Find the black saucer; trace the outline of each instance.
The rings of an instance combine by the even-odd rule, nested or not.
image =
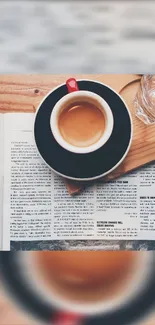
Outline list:
[[[34,134],[37,147],[43,159],[54,171],[67,178],[86,181],[101,177],[107,174],[119,165],[124,158],[128,151],[130,146],[132,133],[131,120],[125,104],[119,95],[114,90],[103,84],[98,82],[86,80],[80,80],[78,83],[79,90],[87,90],[95,93],[101,96],[109,105],[112,111],[114,119],[114,128],[111,137],[103,147],[91,153],[85,154],[76,154],[63,149],[56,141],[51,131],[50,124],[50,117],[54,106],[61,98],[67,94],[67,88],[65,84],[61,85],[50,93],[41,104],[36,114],[34,129]]]

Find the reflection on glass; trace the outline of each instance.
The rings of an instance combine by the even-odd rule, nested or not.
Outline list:
[[[140,87],[134,100],[134,104],[136,111],[136,116],[142,121],[146,124],[155,124],[155,75],[145,75],[141,78]]]

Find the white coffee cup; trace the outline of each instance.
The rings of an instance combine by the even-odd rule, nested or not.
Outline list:
[[[74,92],[69,93],[63,97],[57,102],[52,111],[50,119],[50,124],[51,130],[55,139],[59,144],[61,146],[65,149],[74,153],[83,154],[89,153],[97,150],[100,148],[107,142],[111,135],[113,130],[114,121],[112,112],[108,104],[103,98],[96,94],[92,92],[79,90]],[[103,113],[105,121],[105,129],[100,139],[95,143],[86,147],[78,147],[71,144],[66,141],[65,140],[62,136],[59,129],[58,125],[58,121],[60,114],[67,107],[71,104],[80,101],[93,104]]]

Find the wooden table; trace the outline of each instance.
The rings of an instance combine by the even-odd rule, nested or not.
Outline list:
[[[65,82],[71,75],[2,75],[0,77],[0,112],[34,112],[44,96],[51,90],[56,87],[60,84]],[[78,74],[72,76],[78,79],[93,79],[102,82],[104,82],[119,92],[122,87],[127,83],[136,77],[138,75],[129,74],[111,75],[113,74],[97,75],[76,75]]]
[[[1,75],[0,78],[0,112],[6,113],[9,112],[35,112],[39,104],[45,95],[51,90],[66,81],[71,75]],[[125,98],[132,115],[134,127],[134,135],[131,148],[128,155],[121,165],[105,178],[104,180],[108,180],[113,179],[151,161],[155,161],[155,126],[151,126],[147,127],[135,117],[135,113],[133,110],[132,103],[128,102],[128,98]],[[140,78],[140,75],[128,74],[119,74],[85,75],[77,75],[73,75],[77,79],[93,79],[105,83],[113,88],[119,93],[122,87],[131,81]],[[67,181],[67,185],[69,192],[74,194],[81,189],[81,184],[77,184]],[[133,90],[137,92],[137,89]]]
[[[42,325],[35,321],[27,314],[17,306],[14,303],[6,294],[3,290],[0,290],[0,325]]]

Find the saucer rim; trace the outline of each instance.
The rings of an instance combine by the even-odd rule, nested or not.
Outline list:
[[[67,176],[57,171],[48,164],[43,157],[40,152],[37,145],[35,137],[35,123],[37,115],[41,107],[44,102],[48,97],[51,94],[56,90],[61,87],[65,85],[65,82],[52,89],[52,90],[48,92],[46,96],[44,96],[44,97],[38,106],[36,112],[35,112],[33,128],[33,136],[35,144],[37,148],[37,150],[41,158],[48,167],[55,173],[63,178],[78,182],[78,181],[87,183],[87,182],[96,180],[101,178],[109,174],[114,171],[117,167],[119,167],[122,162],[123,162],[129,151],[132,143],[133,135],[133,123],[131,114],[127,105],[122,96],[111,87],[104,83],[91,79],[76,79],[77,82],[81,81],[92,82],[102,85],[108,88],[116,94],[122,101],[128,113],[129,118],[130,122],[131,129],[130,134],[130,140],[127,148],[124,154],[121,159],[120,159],[116,165],[106,172],[97,176],[96,176],[89,178],[78,178],[72,177],[67,175]],[[75,153],[74,153],[75,155],[77,154]],[[97,151],[100,149],[96,150]]]

